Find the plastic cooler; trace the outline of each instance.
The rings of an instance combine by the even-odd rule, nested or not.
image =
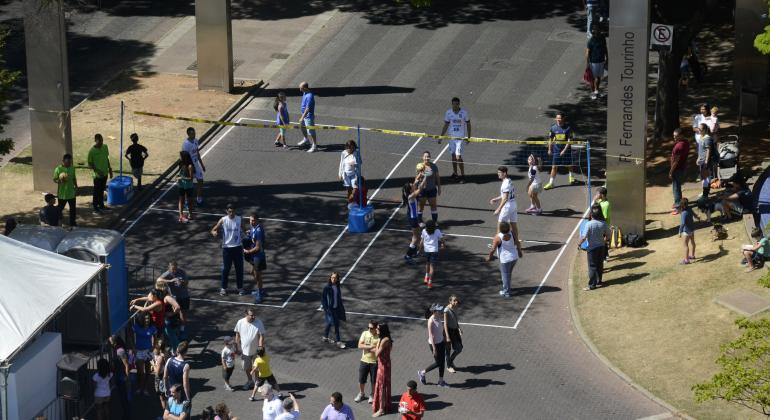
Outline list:
[[[116,205],[125,204],[132,198],[133,192],[133,178],[129,176],[118,176],[109,181],[107,188],[107,201],[109,205]]]
[[[353,233],[366,233],[375,225],[374,214],[374,210],[372,206],[358,207],[357,206],[349,210],[348,230]]]

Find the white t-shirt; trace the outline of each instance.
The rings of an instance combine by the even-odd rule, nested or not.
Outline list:
[[[193,139],[192,142],[188,137],[183,141],[182,150],[189,153],[192,159],[194,166],[198,168],[200,164],[199,148],[199,144],[197,139]]]
[[[432,235],[428,234],[427,230],[423,229],[421,235],[423,242],[424,248],[424,252],[438,252],[439,250],[440,240],[443,235],[440,229],[436,229]]]
[[[250,356],[255,355],[259,344],[257,338],[259,334],[265,335],[265,329],[263,324],[260,319],[256,319],[250,323],[245,318],[241,318],[236,324],[234,331],[240,335],[240,344],[243,355]]]
[[[508,200],[514,200],[515,198],[515,193],[512,182],[510,178],[506,177],[507,178],[504,178],[501,184],[500,191],[500,199],[503,199],[503,195],[504,193],[508,193]]]
[[[451,108],[445,112],[445,122],[449,124],[447,132],[447,135],[457,137],[466,137],[466,123],[470,121],[469,116],[466,110],[461,108],[458,113],[454,113]]]
[[[285,412],[279,415],[275,420],[299,420],[300,418],[300,413],[298,410],[294,410],[290,412]]]
[[[340,177],[344,174],[350,175],[355,173],[356,165],[357,165],[355,153],[350,153],[346,150],[341,152],[341,158],[338,173]]]
[[[221,218],[223,234],[223,248],[230,248],[242,246],[241,235],[241,216],[235,216],[231,219],[228,215]]]
[[[282,401],[274,395],[273,399],[269,400],[265,399],[262,410],[263,414],[263,420],[276,420],[278,416],[285,412],[282,405]]]
[[[221,357],[224,361],[226,367],[230,368],[234,367],[234,354],[233,350],[226,346],[225,346],[222,351],[221,353]]]
[[[109,373],[107,377],[102,377],[97,373],[95,373],[92,378],[96,385],[95,387],[94,396],[97,397],[109,397],[111,394],[110,384],[110,380],[114,374]]]

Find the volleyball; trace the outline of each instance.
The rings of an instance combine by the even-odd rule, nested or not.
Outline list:
[[[68,174],[65,172],[61,172],[58,177],[61,182],[66,182],[68,177]]]
[[[425,169],[425,165],[422,163],[418,163],[416,166],[416,172],[423,172]]]

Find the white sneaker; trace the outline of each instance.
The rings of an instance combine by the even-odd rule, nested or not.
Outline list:
[[[302,140],[296,145],[301,146],[308,144],[309,142],[306,138],[302,138],[304,139]]]
[[[371,404],[373,404],[373,398],[371,395],[368,399],[368,403]]]
[[[596,100],[597,99],[597,95],[596,93],[592,93],[590,97],[592,100]]]
[[[313,153],[317,151],[317,149],[316,145],[314,145],[306,152],[311,153]]]
[[[355,402],[357,403],[362,401],[362,400],[367,397],[362,393],[360,391],[354,399]]]

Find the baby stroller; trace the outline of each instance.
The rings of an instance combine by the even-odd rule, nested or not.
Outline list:
[[[731,179],[738,174],[739,154],[739,137],[736,135],[729,135],[726,137],[730,140],[720,142],[719,147],[719,162],[717,170],[717,177],[722,183]]]

